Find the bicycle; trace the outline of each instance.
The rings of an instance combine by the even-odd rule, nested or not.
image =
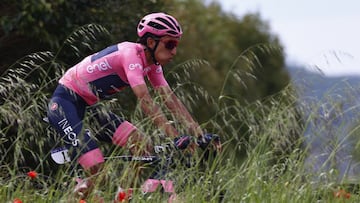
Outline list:
[[[171,143],[166,143],[166,144],[154,146],[154,151],[157,156],[153,155],[149,156],[144,156],[122,155],[104,157],[106,161],[112,160],[126,162],[134,162],[147,165],[151,167],[157,167],[153,174],[148,178],[141,188],[143,195],[147,193],[156,191],[158,186],[160,185],[162,186],[161,191],[163,193],[172,193],[168,196],[176,195],[174,190],[173,181],[169,180],[163,179],[171,168],[174,162],[172,152],[169,156],[164,154],[167,153],[171,150],[172,151],[173,146],[171,146]],[[71,162],[67,149],[63,147],[52,149],[51,154],[51,158],[58,164],[65,164]],[[116,195],[115,196],[117,201],[122,201],[131,198],[132,193],[135,189],[133,188],[126,189],[119,187]]]
[[[138,163],[145,164],[155,169],[151,175],[147,178],[140,188],[131,188],[125,189],[119,186],[115,196],[115,200],[119,202],[131,199],[134,191],[140,189],[142,196],[146,196],[148,193],[152,193],[158,190],[159,185],[161,194],[167,198],[169,202],[173,201],[176,197],[176,194],[174,185],[174,181],[167,179],[167,174],[171,172],[174,168],[176,164],[174,160],[175,155],[179,155],[179,149],[176,148],[173,142],[169,142],[161,145],[155,145],[153,150],[156,155],[146,156],[120,155],[115,156],[111,156],[105,157],[105,161],[113,160],[125,162],[134,162]],[[54,162],[61,165],[66,164],[71,162],[70,156],[68,154],[68,150],[64,147],[58,147],[51,150],[51,157]],[[196,142],[200,147],[204,149],[214,140],[219,142],[219,138],[216,134],[214,137],[205,136],[205,140],[201,139],[196,140]],[[193,165],[192,163],[191,156],[181,156],[179,162],[187,167],[191,167]]]

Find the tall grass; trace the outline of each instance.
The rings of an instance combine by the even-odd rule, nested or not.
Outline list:
[[[209,68],[209,64],[202,60],[191,60],[178,65],[168,76],[180,79],[173,89],[191,110],[200,105],[207,105],[215,110],[213,117],[203,123],[203,127],[219,134],[223,142],[223,152],[204,161],[202,150],[195,151],[192,161],[192,167],[186,167],[180,163],[168,176],[175,181],[179,202],[339,202],[346,201],[355,202],[359,201],[356,188],[343,188],[352,193],[350,197],[334,197],[333,192],[346,186],[346,174],[340,175],[336,164],[339,159],[337,152],[345,147],[343,139],[353,137],[357,132],[356,122],[353,130],[342,136],[342,140],[334,139],[322,147],[328,151],[321,164],[309,161],[309,155],[312,151],[313,137],[318,138],[325,133],[335,137],[344,131],[331,128],[333,122],[347,122],[341,120],[345,112],[352,111],[354,107],[341,108],[336,100],[320,101],[312,98],[300,101],[297,88],[290,84],[277,94],[245,105],[235,101],[225,105],[221,100],[226,96],[221,93],[217,98],[211,97],[206,90],[191,79],[191,68]],[[25,202],[77,202],[72,198],[72,191],[75,183],[72,179],[69,166],[59,166],[54,164],[49,157],[49,151],[59,140],[42,120],[51,91],[55,86],[57,80],[67,67],[59,57],[60,53],[41,52],[29,55],[19,60],[1,77],[0,86],[1,101],[0,112],[1,137],[0,144],[1,161],[0,168],[0,195],[3,201],[8,202],[18,198]],[[120,163],[116,161],[107,161],[101,182],[97,183],[94,194],[90,196],[90,202],[95,201],[96,195],[103,196],[109,203],[113,198],[117,187],[121,184],[124,188],[134,180],[141,182],[144,178],[132,176],[137,166],[131,163]],[[153,137],[155,143],[160,141],[155,139],[160,132],[151,125],[150,118],[144,118],[139,108],[135,107],[135,112],[127,112],[121,95],[113,100],[102,103],[102,107],[124,114],[145,133]],[[97,39],[97,33],[107,33],[101,26],[91,25],[80,29],[68,38],[66,42],[81,57],[81,51],[75,45],[79,37],[84,40],[83,46],[91,49],[90,39]],[[251,70],[261,63],[256,60],[256,56],[248,57],[250,50],[241,54],[238,59],[249,65],[248,71],[242,72],[231,67],[224,81],[223,90],[233,72],[241,85],[241,78],[251,76]],[[154,202],[165,201],[160,192],[145,195],[135,192],[132,202]],[[127,153],[122,149],[116,149],[112,146],[104,146],[103,150],[112,154]],[[34,178],[28,177],[27,172],[35,170],[39,175]],[[272,48],[262,45],[256,48],[268,51]],[[151,167],[146,167],[145,174],[151,172]],[[88,40],[79,36],[88,36]],[[98,129],[91,129],[95,134]],[[317,167],[322,170],[312,170]],[[312,126],[312,131],[307,130]]]

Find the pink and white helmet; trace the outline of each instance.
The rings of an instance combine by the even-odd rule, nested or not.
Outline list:
[[[137,32],[139,37],[143,37],[146,33],[150,33],[156,36],[164,36],[166,35],[174,37],[181,37],[182,33],[182,30],[180,25],[175,18],[167,14],[163,13],[153,13],[145,16],[141,19],[139,23],[137,28]]]

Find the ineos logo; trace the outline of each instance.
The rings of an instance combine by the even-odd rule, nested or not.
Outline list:
[[[141,64],[137,63],[133,64],[129,64],[128,68],[130,69],[128,70],[136,70],[134,69],[138,68],[142,70],[143,68]]]
[[[77,140],[77,135],[74,131],[73,133],[73,128],[69,125],[68,121],[65,117],[64,119],[58,122],[58,123],[61,127],[67,138],[73,146],[78,146],[78,144],[80,140],[78,138]]]

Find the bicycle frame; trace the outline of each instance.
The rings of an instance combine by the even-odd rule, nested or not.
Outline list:
[[[117,156],[113,156],[105,157],[105,160],[118,159],[129,162],[129,161],[133,162],[134,161],[144,163],[157,163],[159,162],[163,159],[157,156],[143,156],[123,155],[119,155]],[[72,161],[68,153],[68,149],[65,147],[58,147],[52,150],[51,151],[51,157],[53,161],[58,164],[64,164],[68,163]],[[167,147],[168,149],[170,144],[166,144],[164,145],[158,145],[154,147],[154,152],[157,154],[164,152]]]

